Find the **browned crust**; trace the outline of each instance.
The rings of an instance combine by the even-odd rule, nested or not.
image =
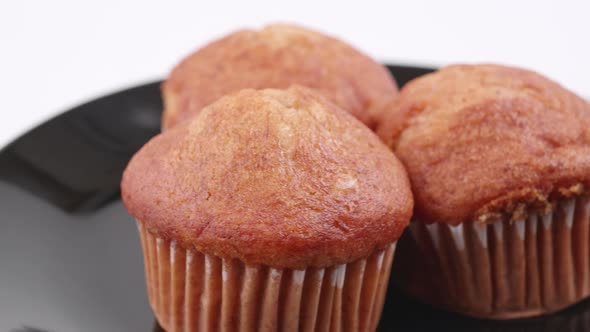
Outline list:
[[[292,25],[271,25],[257,31],[249,30],[241,30],[215,41],[191,54],[175,67],[168,79],[162,86],[165,108],[162,120],[164,128],[172,127],[199,112],[202,108],[226,94],[246,88],[286,88],[293,84],[298,84],[317,89],[373,129],[379,117],[372,106],[379,103],[381,99],[395,95],[397,91],[397,86],[388,71],[381,65],[342,41],[316,32]]]
[[[435,73],[416,79],[403,88],[399,96],[386,107],[388,116],[377,131],[382,140],[392,147],[407,168],[412,184],[416,202],[416,214],[420,220],[455,224],[471,220],[484,220],[498,212],[512,212],[524,205],[536,205],[549,206],[553,196],[580,194],[590,186],[590,104],[554,82],[534,72],[516,68],[494,65],[456,65],[444,68]]]
[[[302,87],[293,87],[287,90],[244,90],[221,99],[207,107],[195,118],[154,138],[134,156],[123,175],[122,194],[125,205],[131,214],[145,224],[146,228],[164,238],[177,240],[182,244],[206,253],[226,258],[238,258],[247,263],[287,268],[322,267],[351,262],[369,255],[398,239],[410,220],[413,204],[408,179],[401,163],[369,129],[317,93]]]

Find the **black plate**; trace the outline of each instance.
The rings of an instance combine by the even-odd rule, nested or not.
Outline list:
[[[117,331],[159,331],[148,304],[144,281],[142,256],[134,222],[124,209],[119,199],[119,183],[122,171],[132,154],[151,137],[159,132],[161,105],[158,81],[104,97],[69,111],[41,125],[0,150],[0,214],[2,221],[0,232],[0,331],[50,331],[54,332]],[[535,331],[590,331],[590,304],[585,302],[558,314],[539,318],[507,322],[499,322],[470,319],[431,308],[408,299],[392,285],[389,291],[379,331]],[[390,65],[390,69],[401,85],[413,78],[431,71],[430,69]]]

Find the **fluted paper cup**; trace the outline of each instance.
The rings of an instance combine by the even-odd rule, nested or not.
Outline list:
[[[201,253],[192,249],[185,249],[173,241],[162,239],[151,233],[138,220],[138,227],[143,250],[149,301],[159,323],[167,332],[227,331],[372,331],[376,329],[383,305],[396,244],[356,262],[324,268],[310,268],[302,270],[280,269],[258,265],[249,265],[237,259],[226,259]]]
[[[419,222],[411,222],[409,235],[400,244],[395,275],[399,277],[400,285],[414,296],[424,301],[446,309],[478,317],[498,319],[520,318],[554,312],[576,303],[590,295],[590,197],[578,197],[557,202],[550,213],[530,211],[525,217],[515,220],[508,217],[489,224],[481,224],[476,221],[455,226],[444,224],[427,224]]]

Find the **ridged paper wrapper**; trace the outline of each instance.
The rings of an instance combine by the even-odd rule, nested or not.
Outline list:
[[[281,269],[259,265],[249,265],[237,259],[227,259],[205,254],[193,249],[186,249],[175,242],[158,237],[150,232],[138,220],[138,227],[142,245],[149,301],[159,323],[167,332],[253,331],[375,331],[383,306],[396,244],[392,243],[384,250],[376,252],[369,257],[351,263],[322,268],[308,268],[303,270]]]
[[[483,224],[476,221],[454,225],[433,223],[429,224],[415,221],[410,224],[410,232],[400,242],[394,274],[403,289],[413,296],[423,301],[445,309],[481,318],[508,319],[539,315],[554,312],[574,304],[590,295],[590,198],[581,196],[556,202],[550,212],[531,210],[519,219],[507,216],[495,222]]]

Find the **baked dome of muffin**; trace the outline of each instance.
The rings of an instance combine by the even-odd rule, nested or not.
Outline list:
[[[411,180],[416,204],[416,217],[421,220],[458,224],[465,221],[494,219],[497,213],[519,213],[523,205],[549,207],[553,197],[578,194],[590,185],[590,104],[549,79],[530,71],[497,65],[453,65],[417,79],[404,86],[399,96],[386,107],[389,113],[377,131],[382,140],[392,147],[407,169]]]
[[[194,118],[159,135],[144,146],[133,158],[123,176],[122,195],[127,209],[151,232],[163,238],[175,239],[185,246],[214,256],[237,258],[249,264],[260,264],[286,268],[319,267],[350,262],[384,248],[399,238],[411,215],[413,203],[406,173],[398,160],[372,132],[353,117],[317,93],[306,88],[295,86],[285,90],[244,90],[222,98],[205,108]]]
[[[382,99],[397,93],[397,86],[386,68],[342,41],[298,26],[277,24],[268,26],[260,30],[241,30],[215,41],[191,54],[175,67],[162,86],[165,107],[162,122],[163,128],[169,128],[196,114],[205,106],[226,94],[246,88],[287,88],[294,83],[317,89],[334,102],[348,111],[368,126],[374,129],[379,117],[375,105],[379,105]]]

